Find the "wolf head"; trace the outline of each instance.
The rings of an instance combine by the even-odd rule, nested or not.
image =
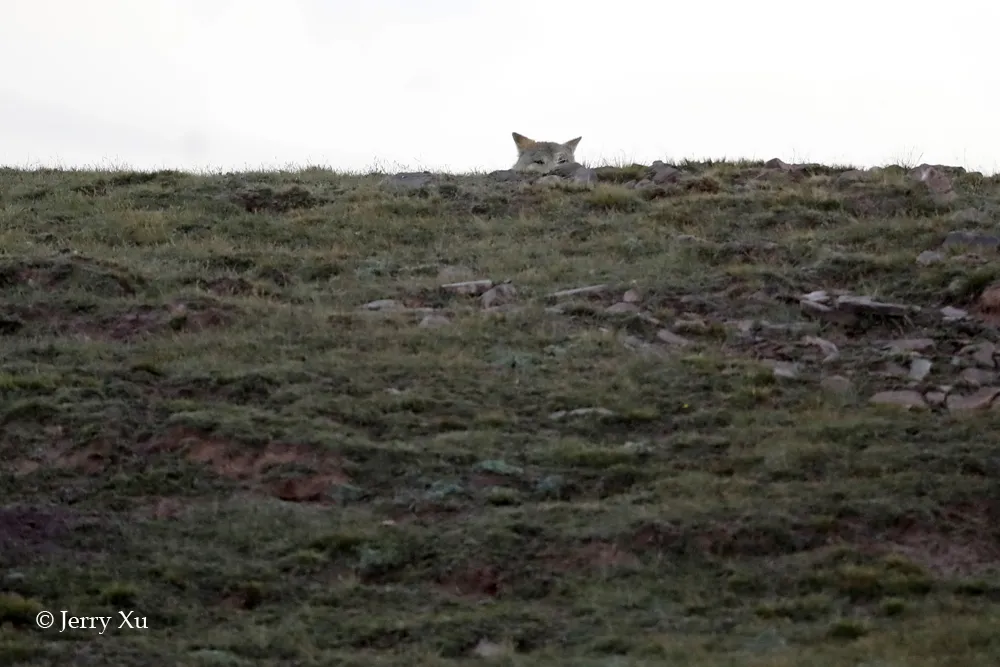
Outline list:
[[[547,142],[537,142],[515,132],[512,135],[518,151],[518,159],[512,169],[513,171],[547,173],[562,165],[575,162],[574,151],[582,137],[578,137],[565,143]]]

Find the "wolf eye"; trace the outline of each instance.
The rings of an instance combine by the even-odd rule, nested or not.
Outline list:
[[[545,163],[544,159],[538,158],[536,158],[533,162],[534,164],[538,164],[541,165]]]
[[[557,159],[557,163],[560,164],[564,164],[568,162],[567,158],[564,156],[559,156]]]

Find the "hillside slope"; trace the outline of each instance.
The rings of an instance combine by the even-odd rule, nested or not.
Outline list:
[[[0,633],[0,663],[31,665],[439,665],[486,661],[510,665],[996,665],[1000,659],[1000,376],[998,368],[1000,178],[935,167],[862,171],[775,162],[613,167],[530,182],[512,175],[343,175],[326,171],[220,174],[0,170]],[[60,629],[59,613],[113,617],[109,630]],[[145,618],[148,630],[120,628],[120,610]],[[57,612],[54,629],[36,627],[41,610]]]

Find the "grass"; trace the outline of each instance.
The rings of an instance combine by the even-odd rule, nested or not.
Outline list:
[[[930,383],[953,384],[959,370],[948,363],[969,342],[997,339],[988,324],[877,323],[848,330],[807,318],[788,295],[836,289],[929,307],[968,306],[998,274],[996,260],[918,265],[916,255],[941,244],[955,208],[998,209],[1000,177],[957,176],[958,204],[937,205],[898,169],[846,183],[835,168],[814,168],[800,178],[768,177],[758,163],[686,163],[683,182],[650,190],[628,189],[637,168],[602,169],[599,187],[585,193],[492,182],[484,175],[448,176],[444,185],[401,190],[381,187],[379,175],[345,175],[323,170],[203,175],[176,172],[0,171],[0,496],[0,663],[31,665],[449,665],[488,660],[501,665],[993,666],[1000,660],[1000,509],[997,410],[958,418],[943,410],[909,411],[869,405],[868,394],[906,385],[878,372],[887,338],[932,337],[937,343]],[[510,280],[516,291],[492,309],[440,286],[466,279]],[[62,609],[72,616],[112,616],[109,630],[57,630]],[[829,363],[802,341],[802,329],[837,343],[841,356]],[[798,361],[806,369],[799,380],[774,377],[767,359]],[[851,394],[825,392],[817,380],[836,373],[852,380]],[[605,311],[631,288],[643,313]],[[769,323],[755,339],[738,335],[740,319]],[[690,345],[657,344],[663,326],[683,333]],[[559,299],[553,291],[598,284],[605,289]],[[56,612],[57,628],[38,629],[35,614]],[[147,630],[116,627],[130,609]],[[401,308],[370,311],[364,303],[393,298]],[[449,321],[420,325],[431,307]]]

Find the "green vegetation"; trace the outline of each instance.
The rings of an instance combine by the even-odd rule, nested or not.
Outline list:
[[[929,308],[970,307],[1000,272],[992,249],[926,266],[914,261],[952,230],[990,227],[954,221],[956,210],[1000,211],[1000,178],[957,174],[958,203],[937,203],[900,169],[847,180],[829,166],[791,174],[750,163],[689,163],[681,180],[661,187],[631,188],[642,168],[602,168],[596,189],[579,191],[466,175],[419,187],[390,187],[377,175],[343,175],[324,170],[216,175],[0,169],[0,644],[0,665],[497,665],[583,667],[616,665],[970,667],[1000,664],[1000,410],[963,415],[868,404],[871,393],[908,385],[882,372],[884,340],[927,336],[937,344],[929,383],[955,384],[958,370],[948,363],[966,344],[999,339],[988,322],[873,322],[851,328],[807,317],[796,303],[802,293],[840,290]],[[511,282],[492,307],[445,284],[477,279]],[[108,630],[59,630],[59,613],[113,617]],[[841,354],[827,363],[803,334],[833,341]],[[801,378],[777,377],[768,360],[801,362]],[[819,380],[837,374],[850,380],[852,392],[828,392]],[[146,619],[148,630],[119,629],[119,610]],[[740,321],[769,322],[756,336],[741,334]],[[56,628],[38,629],[35,614],[56,612]],[[560,298],[552,292],[592,285],[607,287]],[[663,328],[685,338],[684,346],[656,338]],[[613,308],[628,290],[634,306]],[[397,307],[364,306],[390,298]]]

